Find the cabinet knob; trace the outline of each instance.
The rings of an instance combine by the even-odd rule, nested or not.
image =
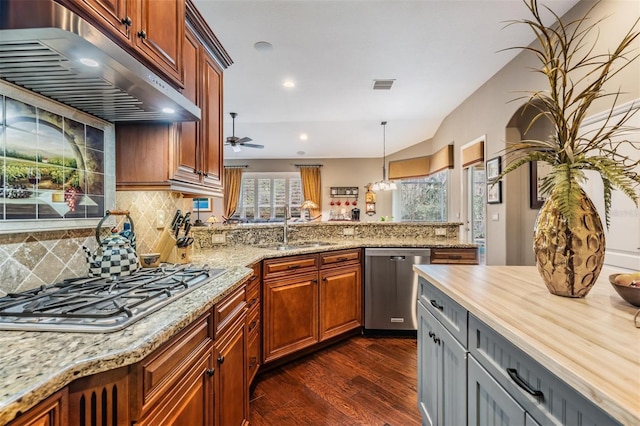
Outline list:
[[[146,39],[147,37],[146,31],[142,30],[138,32],[138,37],[142,39]]]
[[[121,23],[127,26],[131,26],[132,25],[132,21],[130,17],[128,16],[125,17],[121,19]]]
[[[218,363],[221,364],[224,362],[225,358],[223,355],[220,355],[217,359]]]
[[[215,369],[211,368],[205,371],[208,376],[211,377],[214,375],[215,371]]]

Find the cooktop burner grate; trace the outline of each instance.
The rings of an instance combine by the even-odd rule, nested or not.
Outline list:
[[[10,294],[0,299],[0,329],[11,330],[103,332],[120,330],[220,275],[226,271],[222,269],[196,268],[189,266],[165,268],[145,269],[125,277],[103,278],[84,277],[67,279],[62,282],[15,294]]]

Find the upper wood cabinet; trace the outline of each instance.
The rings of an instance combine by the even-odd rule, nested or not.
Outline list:
[[[57,0],[78,13],[105,32],[112,39],[143,61],[145,65],[164,76],[171,83],[178,88],[182,88],[182,48],[184,36],[185,8],[184,0],[66,0]]]
[[[222,121],[223,80],[222,69],[233,62],[192,3],[188,1],[186,5],[186,26],[182,34],[182,78],[184,82],[183,95],[201,108],[201,118],[199,122],[168,123],[116,124],[116,170],[117,190],[133,189],[158,190],[167,189],[200,196],[223,197],[223,134]],[[144,155],[146,164],[140,164]]]

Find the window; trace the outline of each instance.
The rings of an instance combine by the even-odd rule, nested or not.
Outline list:
[[[429,222],[443,222],[447,221],[447,187],[448,169],[426,177],[405,179],[399,181],[399,186],[394,199],[396,206],[397,216],[401,221],[408,222],[428,221]]]
[[[249,222],[259,222],[282,221],[284,217],[284,206],[289,204],[291,217],[300,217],[301,207],[303,199],[301,180],[299,173],[291,172],[287,173],[243,173],[241,191],[238,204],[234,218]]]

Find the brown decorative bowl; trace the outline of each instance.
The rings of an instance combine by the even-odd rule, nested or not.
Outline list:
[[[142,254],[138,257],[140,258],[140,263],[143,268],[151,268],[158,267],[160,263],[160,258],[161,254],[159,253],[144,253],[146,254]]]
[[[640,307],[640,281],[633,281],[630,285],[626,285],[618,284],[615,281],[616,277],[622,274],[613,274],[609,276],[609,280],[613,287],[620,296],[627,302],[635,306]]]

